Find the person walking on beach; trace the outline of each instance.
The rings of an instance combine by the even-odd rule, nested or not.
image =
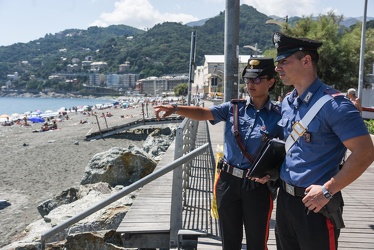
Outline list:
[[[329,87],[321,81],[317,75],[317,67],[319,56],[317,50],[323,43],[305,38],[294,38],[276,31],[273,36],[273,42],[277,50],[276,62],[278,62],[276,69],[284,85],[294,85],[294,90],[286,96],[282,102],[282,118],[278,124],[284,128],[284,136],[286,140],[286,158],[280,170],[280,181],[281,185],[277,199],[276,222],[275,233],[278,250],[328,250],[337,249],[340,230],[345,225],[342,218],[343,202],[341,190],[357,179],[368,167],[374,160],[374,146],[364,122],[355,106],[346,98],[337,91]],[[352,152],[342,165],[341,164],[347,149]],[[326,101],[318,106],[314,104]]]
[[[239,133],[243,147],[250,157],[254,158],[267,139],[272,138],[283,138],[282,129],[276,124],[281,117],[279,107],[270,101],[269,92],[275,87],[275,73],[274,60],[270,58],[251,58],[242,74],[245,81],[247,90],[250,96],[247,100],[234,100],[208,108],[204,107],[169,105],[153,106],[157,119],[166,117],[174,113],[196,120],[208,120],[213,124],[223,121],[225,122],[224,137],[224,157],[218,165],[220,172],[215,187],[223,250],[242,250],[243,224],[245,229],[247,249],[267,249],[267,243],[269,232],[269,225],[273,204],[272,196],[266,183],[270,176],[255,180],[249,180],[246,175],[252,164],[242,151],[238,142],[235,138],[235,132]]]

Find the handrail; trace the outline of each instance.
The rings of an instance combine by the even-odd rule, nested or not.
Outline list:
[[[90,208],[78,214],[66,221],[54,227],[50,230],[46,232],[41,235],[41,249],[44,250],[45,248],[45,241],[49,238],[68,227],[81,220],[112,203],[134,191],[141,187],[158,178],[164,175],[170,171],[177,168],[183,164],[191,160],[197,156],[203,153],[208,147],[210,143],[205,143],[204,145],[177,159],[173,162],[158,170],[146,176],[134,183],[126,187],[119,192],[109,197],[101,202]]]

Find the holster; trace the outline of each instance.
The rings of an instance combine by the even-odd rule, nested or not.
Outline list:
[[[223,168],[224,159],[222,158],[221,157],[217,163],[217,171]]]
[[[280,188],[280,183],[279,179],[274,180],[276,181],[272,180],[268,180],[267,183],[268,188],[271,193],[272,198],[274,201],[277,197],[278,191],[279,186]]]
[[[337,192],[333,197],[320,211],[319,213],[323,214],[326,217],[331,220],[334,225],[336,229],[341,229],[345,227],[342,214],[343,213],[343,209],[344,203],[343,198],[341,192]]]

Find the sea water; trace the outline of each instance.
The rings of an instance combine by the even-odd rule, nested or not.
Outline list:
[[[96,99],[76,98],[48,98],[14,97],[0,97],[0,115],[5,114],[11,115],[15,113],[22,114],[26,112],[33,112],[38,110],[43,113],[47,110],[51,110],[55,112],[63,107],[67,109],[80,106],[88,105],[93,106],[97,104],[113,103],[115,100]]]

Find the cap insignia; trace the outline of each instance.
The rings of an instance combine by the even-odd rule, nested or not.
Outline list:
[[[251,65],[250,68],[253,69],[255,65],[256,66],[260,64],[260,61],[258,60],[252,60],[248,63]]]
[[[277,44],[281,41],[281,37],[280,34],[276,33],[275,33],[273,37],[273,40],[276,48],[280,47],[279,46],[279,44]]]

